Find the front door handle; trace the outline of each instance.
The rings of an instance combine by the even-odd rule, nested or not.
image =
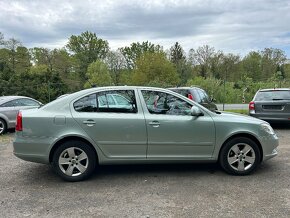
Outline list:
[[[153,122],[149,122],[149,125],[153,126],[155,128],[160,126],[160,123],[157,121],[151,121]]]
[[[90,119],[90,120],[83,121],[83,124],[86,124],[88,126],[92,126],[97,123],[95,121]]]

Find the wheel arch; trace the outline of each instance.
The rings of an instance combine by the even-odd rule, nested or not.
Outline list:
[[[95,153],[97,161],[98,164],[99,160],[98,154],[95,148],[91,142],[84,138],[79,136],[67,136],[63,138],[62,138],[55,143],[54,144],[51,149],[49,155],[49,163],[51,163],[53,158],[53,156],[57,148],[63,143],[69,141],[81,141],[88,144],[93,150]]]
[[[261,155],[260,154],[261,158],[260,156],[260,162],[262,162],[263,158],[263,151],[262,146],[260,142],[254,135],[247,133],[239,133],[232,135],[224,141],[224,142],[221,147],[219,151],[218,158],[219,160],[220,158],[220,154],[222,149],[225,145],[226,143],[235,138],[241,137],[248,138],[252,140],[257,144]]]
[[[4,118],[3,119],[0,115],[0,121],[1,119],[4,123],[4,129],[2,133],[0,134],[4,133],[3,134],[7,131],[9,126],[7,125],[9,124],[7,120]],[[5,128],[6,126],[6,130]]]
[[[8,119],[4,114],[0,113],[0,120],[1,118],[4,122],[5,120],[5,122],[8,128],[9,119],[8,121]]]

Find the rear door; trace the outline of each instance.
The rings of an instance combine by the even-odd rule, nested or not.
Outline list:
[[[114,159],[146,159],[147,139],[147,135],[143,111],[138,98],[136,98],[135,89],[129,89],[127,90],[118,90],[102,91],[90,94],[81,98],[74,102],[71,108],[73,117],[89,136],[100,148],[106,157]]]
[[[255,105],[255,113],[257,114],[261,114],[260,118],[265,119],[269,118],[270,119],[289,119],[290,117],[290,91],[284,90],[269,90],[265,91],[259,91],[255,97],[254,99]]]

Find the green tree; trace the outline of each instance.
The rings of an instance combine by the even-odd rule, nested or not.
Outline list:
[[[136,62],[136,69],[134,70],[133,77],[133,83],[137,85],[147,85],[164,87],[171,86],[175,86],[179,83],[179,79],[177,74],[176,69],[172,63],[166,58],[165,54],[161,53],[153,53],[147,52],[142,55]]]
[[[262,57],[260,53],[255,51],[251,51],[250,53],[245,56],[242,60],[242,70],[245,76],[253,78],[254,81],[259,81],[261,78],[262,74],[261,65],[262,61]]]
[[[122,73],[126,68],[126,62],[125,58],[121,52],[118,50],[116,51],[112,51],[108,52],[105,62],[107,65],[110,71],[111,77],[115,85],[120,85],[120,78]]]
[[[212,75],[211,66],[211,62],[213,58],[214,58],[216,53],[214,47],[210,47],[209,45],[204,45],[199,47],[195,50],[196,49],[190,49],[189,54],[189,59],[193,66],[194,65],[199,65],[199,75],[205,78],[210,76]]]
[[[87,76],[88,80],[85,84],[84,88],[88,88],[92,86],[103,86],[112,85],[112,79],[110,75],[109,69],[108,69],[107,65],[100,60],[97,60],[89,65],[86,76]]]
[[[284,64],[286,60],[286,57],[285,52],[280,49],[269,48],[265,48],[264,50],[260,52],[262,57],[261,63],[262,79],[265,80],[272,77],[277,71],[277,66],[280,66]]]
[[[67,50],[63,48],[61,49],[55,49],[51,50],[46,48],[41,48],[35,47],[31,49],[30,48],[30,53],[32,61],[33,62],[35,66],[41,66],[43,69],[44,65],[49,73],[58,73],[63,82],[69,87],[71,92],[76,90],[79,89],[82,84],[80,84],[79,80],[80,80],[79,76],[76,72],[78,68],[78,65],[76,59],[71,56],[67,51]]]
[[[177,72],[178,75],[180,79],[180,83],[177,85],[181,86],[186,84],[187,80],[192,76],[192,68],[190,64],[190,63],[187,62],[185,53],[183,49],[179,43],[177,41],[170,49],[169,60],[175,65]]]
[[[228,81],[236,81],[240,79],[241,78],[240,71],[240,57],[241,56],[230,53],[229,54],[223,55],[221,58],[221,63],[219,67],[220,74],[219,72],[219,74],[223,80]]]
[[[20,41],[19,41],[14,38],[9,39],[8,41],[4,41],[5,48],[6,47],[9,51],[9,64],[11,69],[13,73],[15,73],[16,57],[17,48],[22,45],[21,44]]]
[[[186,57],[183,49],[179,43],[177,41],[170,49],[170,61],[176,65],[180,62],[183,61],[185,61]]]
[[[30,56],[29,51],[26,47],[20,46],[18,46],[16,50],[15,57],[15,73],[19,73],[28,72],[30,68],[31,65],[30,58],[31,60]]]
[[[109,45],[107,41],[99,38],[95,35],[97,34],[87,31],[86,31],[77,36],[73,35],[69,38],[69,42],[66,46],[74,55],[79,61],[80,66],[79,71],[81,79],[86,80],[85,75],[87,71],[88,66],[93,62],[99,59],[101,60],[105,58],[109,50]]]
[[[130,69],[134,69],[136,65],[136,62],[139,57],[145,53],[149,52],[152,53],[158,53],[163,52],[163,48],[159,45],[154,45],[153,43],[146,41],[147,42],[138,43],[140,42],[134,43],[136,42],[132,43],[129,47],[124,47],[120,48],[121,53],[124,55],[127,65],[127,68]]]

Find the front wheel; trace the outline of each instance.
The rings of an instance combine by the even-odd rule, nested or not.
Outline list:
[[[231,174],[238,175],[247,175],[249,174],[256,169],[260,162],[261,154],[257,144],[252,140],[248,138],[244,137],[239,137],[231,140],[226,143],[222,148],[220,154],[220,163],[223,169],[227,172]]]
[[[88,178],[93,172],[95,168],[97,160],[94,150],[86,143],[81,141],[77,141],[69,141],[64,143],[57,148],[53,156],[53,161],[52,165],[55,171],[61,178],[65,180],[74,182],[83,180]]]

